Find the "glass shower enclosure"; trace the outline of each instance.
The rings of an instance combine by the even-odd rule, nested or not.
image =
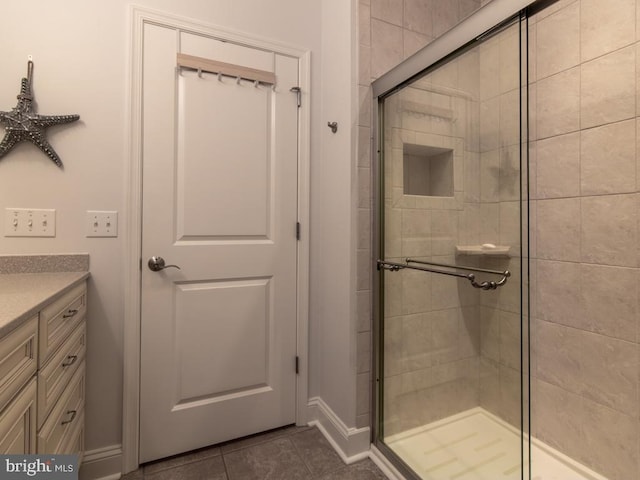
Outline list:
[[[405,477],[427,480],[462,479],[529,479],[530,473],[528,430],[529,415],[528,206],[526,19],[520,12],[450,51],[444,45],[447,39],[431,48],[433,61],[422,70],[411,67],[408,76],[394,70],[373,86],[376,99],[378,160],[376,169],[377,215],[375,328],[376,341],[375,445]]]

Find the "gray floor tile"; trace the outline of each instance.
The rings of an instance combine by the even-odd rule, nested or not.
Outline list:
[[[302,432],[290,435],[291,440],[312,474],[317,475],[334,471],[345,466],[345,464],[329,443],[321,432],[316,427]]]
[[[144,465],[144,473],[147,475],[171,468],[202,460],[208,458],[221,455],[221,449],[218,447],[210,447],[179,455],[165,459],[149,463]]]
[[[221,445],[221,449],[223,454],[238,450],[246,447],[263,443],[295,433],[305,431],[313,428],[314,427],[292,425],[272,430],[259,434],[246,437],[233,441],[228,442]]]
[[[359,462],[349,465],[334,472],[318,477],[318,480],[387,480],[387,478],[370,459],[366,459]]]
[[[134,471],[122,476],[119,480],[143,480],[144,476],[143,472],[143,468],[141,467]]]
[[[223,454],[224,461],[228,472],[229,480],[310,480],[311,474],[288,437],[282,437],[263,443],[232,452]]]
[[[189,463],[172,468],[159,471],[149,474],[145,473],[144,480],[228,480],[225,469],[225,466],[221,456],[215,456],[198,461]]]

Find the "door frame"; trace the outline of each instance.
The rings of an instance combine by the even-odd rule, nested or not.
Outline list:
[[[127,124],[129,167],[126,171],[126,196],[125,249],[123,270],[124,278],[123,375],[122,474],[138,469],[139,464],[140,378],[142,230],[142,74],[143,31],[145,24],[152,24],[172,29],[206,36],[297,58],[299,67],[299,87],[301,91],[301,105],[298,111],[298,221],[300,225],[300,238],[297,244],[297,285],[296,300],[297,353],[299,360],[299,373],[296,377],[296,425],[307,424],[308,376],[309,283],[310,147],[310,51],[190,19],[133,5],[129,9],[129,52],[127,100],[129,104],[129,116]]]

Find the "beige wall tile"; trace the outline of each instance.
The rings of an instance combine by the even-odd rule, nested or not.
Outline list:
[[[411,237],[429,237],[432,232],[432,212],[428,210],[418,210],[406,209],[402,211],[402,235],[404,238]]]
[[[540,319],[551,322],[578,327],[582,325],[582,309],[580,283],[581,275],[580,264],[538,260],[536,264],[537,274],[537,313]]]
[[[358,166],[367,168],[371,167],[371,131],[370,127],[362,126],[358,126]]]
[[[580,125],[580,68],[576,67],[538,81],[537,86],[536,108],[537,138],[539,139],[571,132],[578,130]]]
[[[500,385],[499,368],[498,363],[483,357],[480,362],[479,400],[480,406],[497,415],[500,415]]]
[[[500,329],[500,364],[515,370],[520,371],[521,367],[520,363],[521,359],[521,319],[520,314],[500,311],[499,313]]]
[[[499,244],[499,214],[500,216],[499,204],[495,203],[483,203],[480,207],[480,217],[481,221],[480,228],[480,243],[488,243]]]
[[[464,154],[463,168],[464,174],[464,196],[465,202],[480,202],[480,174],[481,170],[480,163],[480,155],[475,152],[465,151]]]
[[[480,186],[480,202],[497,202],[500,197],[500,192],[499,188],[500,184],[500,150],[491,150],[480,154],[480,170],[479,174]]]
[[[584,328],[597,333],[633,342],[637,340],[638,306],[638,291],[637,287],[638,273],[637,269],[582,264],[581,269],[581,293],[583,308]]]
[[[459,309],[454,308],[444,310],[434,311],[429,313],[432,323],[432,357],[434,364],[440,364],[453,361],[460,359],[460,353],[458,349],[459,333],[458,334],[459,324]]]
[[[487,100],[498,96],[500,92],[500,82],[495,80],[498,79],[500,74],[500,46],[498,38],[493,38],[481,44],[479,48],[480,88],[480,100]]]
[[[401,27],[376,19],[372,19],[371,24],[371,42],[372,46],[371,55],[372,59],[371,72],[373,78],[377,78],[402,61],[403,57],[403,32]]]
[[[536,162],[537,176],[536,180],[537,198],[542,199],[546,198],[569,197],[578,196],[580,192],[580,132],[552,137],[538,141],[536,145]]]
[[[634,140],[636,132],[636,120],[630,120],[581,131],[581,159],[580,168],[581,190],[582,195],[592,195],[612,193],[622,193],[636,191],[636,144]]]
[[[425,272],[413,270],[404,270],[398,273],[402,276],[402,313],[407,314],[427,312],[431,310],[431,298],[432,276],[425,274]]]
[[[370,289],[365,291],[360,291],[356,292],[357,304],[357,319],[358,317],[357,329],[358,333],[372,330],[372,308],[371,310],[372,297]]]
[[[500,364],[499,370],[500,374],[500,417],[510,423],[511,425],[519,428],[521,424],[521,376],[519,371],[510,368]]]
[[[518,141],[518,144],[507,147],[500,148],[499,192],[499,198],[501,202],[517,201],[520,197],[520,146]]]
[[[569,392],[559,387],[537,379],[536,384],[536,397],[534,401],[536,408],[536,432],[539,439],[554,448],[573,458],[582,458],[585,447],[584,424],[589,422],[584,418],[583,400],[580,396]],[[535,478],[536,466],[535,461],[532,465],[532,473]]]
[[[433,321],[429,314],[420,314],[418,315],[408,315],[403,318],[402,343],[403,371],[408,372],[424,369],[432,366],[432,355],[435,348],[433,334]]]
[[[384,348],[384,377],[390,377],[402,373],[402,369],[403,345],[402,341],[403,327],[403,318],[399,316],[386,316],[384,324],[384,336],[383,340]],[[395,395],[400,390],[390,389],[385,389],[385,395]]]
[[[586,197],[581,200],[582,233],[581,238],[581,254],[583,262],[634,267],[638,265],[637,249],[638,233],[637,195],[632,194],[626,195],[611,195],[596,197]]]
[[[465,18],[480,8],[481,4],[480,0],[459,0],[459,10],[460,14],[459,16],[461,20]]]
[[[516,88],[515,90],[505,93],[500,96],[500,131],[499,138],[501,147],[520,144],[520,91]]]
[[[432,37],[433,37],[433,27],[432,23],[433,11],[430,2],[422,0],[404,0],[404,15],[403,24],[404,28]]]
[[[370,371],[365,373],[361,373],[357,375],[356,384],[356,415],[363,415],[370,411],[370,398],[369,393],[371,389],[371,375]]]
[[[500,202],[500,224],[499,245],[507,245],[512,247],[511,252],[512,255],[519,255],[520,235],[520,202]]]
[[[403,0],[371,0],[371,17],[377,19],[396,25],[402,26],[403,18]]]
[[[460,312],[459,339],[459,352],[461,357],[476,357],[480,355],[481,328],[480,315],[480,309],[477,305],[475,306],[463,307]]]
[[[628,416],[594,402],[584,399],[582,408],[583,419],[589,419],[583,423],[584,440],[583,450],[579,459],[589,467],[611,479],[629,479],[637,477],[640,470],[638,448],[640,432],[636,416]]]
[[[360,45],[359,49],[358,60],[358,84],[361,86],[366,86],[368,87],[371,83],[371,47],[369,46]]]
[[[536,23],[536,68],[538,78],[544,78],[580,64],[580,2],[575,2]]]
[[[498,77],[501,95],[518,89],[520,82],[520,61],[521,49],[519,35],[519,26],[513,26],[500,35],[500,47],[499,51],[500,59],[500,73]]]
[[[631,118],[635,115],[636,77],[635,73],[636,51],[635,47],[627,47],[581,65],[580,92],[581,125],[582,129]]]
[[[449,0],[430,0],[433,11],[433,36],[436,37],[443,34],[450,29],[457,23],[459,19],[458,2]]]
[[[537,243],[537,257],[543,259],[569,261],[580,261],[581,257],[580,235],[581,231],[580,214],[581,202],[579,198],[541,200],[537,201],[537,223],[536,227]]]
[[[363,45],[370,46],[371,44],[371,7],[370,3],[361,0],[358,4],[358,24],[359,44],[361,48]]]
[[[357,334],[357,373],[362,373],[371,371],[371,332],[361,332]]]
[[[427,45],[431,42],[432,38],[428,36],[421,33],[405,29],[403,32],[403,58],[407,58],[415,53]]]
[[[370,175],[370,169],[361,167],[358,167],[358,208],[369,209],[371,208],[371,197],[370,186],[371,182]]]
[[[480,346],[482,359],[489,359],[499,364],[500,358],[500,314],[499,310],[493,308],[481,307],[480,313],[481,329],[481,341]]]
[[[372,258],[370,249],[357,250],[357,263],[356,286],[356,290],[369,290],[371,287],[371,266]]]
[[[463,211],[459,211],[459,241],[461,245],[477,245],[480,241],[480,206],[477,204],[469,203],[465,203]]]
[[[581,57],[583,62],[613,51],[635,42],[635,14],[636,4],[635,0],[608,0],[604,2],[600,0],[581,0],[580,18],[581,36]]]
[[[359,126],[367,127],[371,126],[372,105],[371,92],[370,87],[358,86],[359,98],[359,113],[358,122]]]
[[[638,348],[637,344],[548,322],[539,322],[538,327],[538,340],[540,345],[545,345],[545,349],[539,349],[537,359],[537,375],[539,379],[566,389],[579,395],[628,415],[637,415],[638,403]]]

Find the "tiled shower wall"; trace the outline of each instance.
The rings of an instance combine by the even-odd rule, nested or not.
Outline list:
[[[611,479],[625,480],[640,477],[639,329],[639,210],[640,164],[638,160],[638,60],[640,49],[639,4],[634,0],[563,0],[533,18],[530,27],[531,131],[532,189],[537,249],[532,266],[537,270],[531,293],[537,297],[534,310],[534,350],[532,378],[533,433],[538,438]]]
[[[482,0],[360,0],[358,4],[359,34],[359,92],[358,173],[358,202],[357,287],[358,344],[357,428],[370,425],[372,368],[371,361],[371,337],[372,317],[371,266],[372,262],[371,239],[372,214],[371,209],[371,139],[372,133],[371,82],[446,31],[487,1]]]
[[[640,471],[640,341],[639,318],[640,252],[639,248],[640,166],[638,158],[640,131],[639,108],[640,8],[635,0],[561,0],[530,20],[530,91],[532,283],[532,433],[537,437],[576,460],[613,479],[635,479]],[[359,5],[360,41],[359,223],[358,264],[359,365],[358,426],[368,424],[370,367],[369,358],[371,303],[370,199],[371,135],[370,82],[443,31],[442,18],[455,18],[467,5],[457,4],[446,14],[438,14],[434,9],[457,2],[362,0]],[[504,348],[517,329],[512,308],[484,295],[481,302],[481,405],[509,419],[512,406],[500,405],[501,399],[509,398],[509,377],[514,390],[517,371],[508,364],[515,353]],[[491,182],[483,167],[501,165],[489,149],[481,153],[480,181]]]

